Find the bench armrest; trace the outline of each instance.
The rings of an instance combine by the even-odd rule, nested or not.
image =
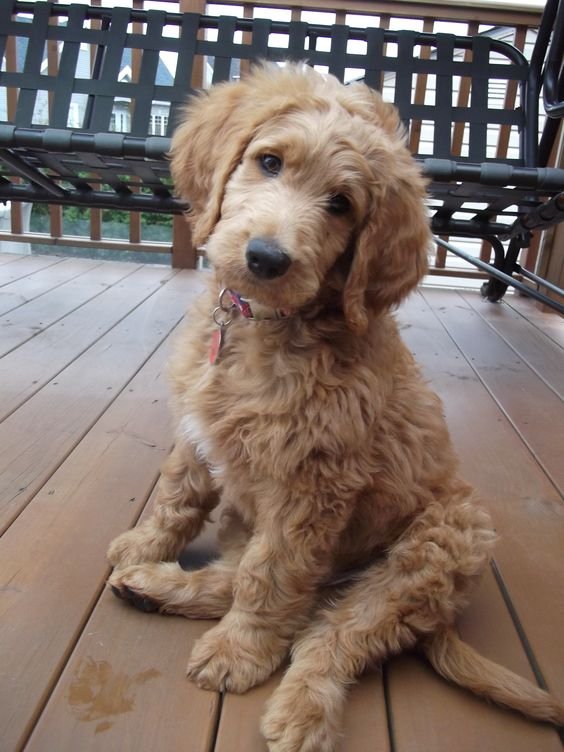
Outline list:
[[[552,118],[564,118],[564,68],[563,64],[564,52],[564,0],[560,0],[555,13],[553,34],[545,65],[544,74],[543,97],[546,114]]]

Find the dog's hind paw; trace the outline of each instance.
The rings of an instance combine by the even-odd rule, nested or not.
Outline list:
[[[109,578],[108,583],[114,595],[119,599],[130,602],[133,606],[142,611],[147,612],[154,612],[159,610],[164,605],[153,593],[149,593],[147,586],[149,581],[146,572],[147,568],[156,565],[134,565],[121,569],[115,570]]]
[[[121,600],[125,600],[129,602],[138,609],[147,613],[153,612],[159,610],[159,604],[155,601],[145,596],[140,595],[126,586],[120,588],[112,585],[111,589],[115,596]]]
[[[322,720],[309,719],[305,725],[302,718],[288,717],[275,718],[269,713],[263,720],[261,726],[263,735],[266,741],[269,752],[334,752],[336,740],[327,726]],[[293,716],[301,716],[299,709],[295,707]]]
[[[311,691],[305,683],[300,687],[290,686],[284,678],[281,685],[269,701],[266,712],[261,721],[261,730],[270,752],[334,752],[339,737],[336,725],[337,719],[333,718],[330,711],[324,701],[323,696]]]
[[[194,647],[187,668],[187,676],[201,688],[216,691],[227,691],[239,694],[265,681],[281,663],[286,653],[286,648],[278,643],[275,636],[266,631],[260,631],[255,628],[246,628],[240,624],[235,630],[228,627],[223,622],[211,629],[200,638]]]

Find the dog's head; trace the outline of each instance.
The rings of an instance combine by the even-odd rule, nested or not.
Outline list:
[[[322,294],[325,284],[341,288],[344,316],[352,330],[361,333],[367,326],[369,309],[379,313],[402,300],[415,286],[425,272],[429,234],[427,214],[424,207],[425,185],[417,166],[405,147],[397,110],[364,84],[341,85],[333,76],[323,76],[304,65],[262,66],[240,82],[221,84],[191,100],[184,121],[173,137],[171,170],[177,191],[192,205],[189,214],[195,244],[205,243],[221,284],[263,304],[278,308],[298,308],[314,301]]]

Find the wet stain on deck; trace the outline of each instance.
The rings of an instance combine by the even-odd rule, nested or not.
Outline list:
[[[114,725],[112,718],[134,710],[137,689],[147,682],[160,676],[159,670],[151,669],[131,675],[121,672],[115,672],[107,661],[96,661],[90,657],[80,662],[67,693],[67,699],[73,713],[78,720],[87,722],[99,721],[95,729],[95,733],[101,733],[110,729]]]

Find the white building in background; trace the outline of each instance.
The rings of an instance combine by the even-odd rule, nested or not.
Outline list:
[[[116,97],[111,118],[110,130],[129,132],[131,123],[130,100]],[[149,135],[165,135],[169,116],[169,103],[154,101],[151,109]],[[88,96],[84,94],[73,94],[67,120],[67,128],[82,128]],[[48,96],[46,91],[38,91],[33,118],[33,124],[44,125],[48,123]],[[90,48],[86,45],[81,45],[76,71],[76,78],[89,79],[91,74]],[[118,81],[127,82],[132,81],[132,72],[131,49],[125,48],[123,54]],[[159,61],[156,77],[156,85],[170,86],[173,84],[173,76],[166,64],[163,56]],[[18,36],[16,47],[16,69],[21,72],[24,68],[27,46],[27,40]],[[6,89],[1,89],[0,94],[0,120],[8,121]],[[47,74],[48,63],[46,55],[41,66],[41,72]],[[2,70],[6,70],[6,61],[2,60]]]

